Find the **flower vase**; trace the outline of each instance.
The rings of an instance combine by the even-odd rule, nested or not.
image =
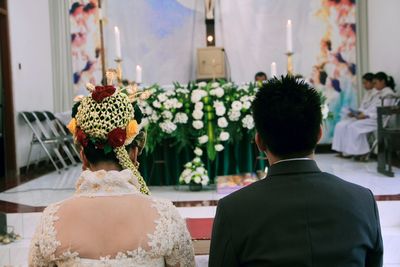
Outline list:
[[[200,191],[202,190],[202,185],[201,183],[199,184],[192,182],[189,184],[189,190],[193,192]]]

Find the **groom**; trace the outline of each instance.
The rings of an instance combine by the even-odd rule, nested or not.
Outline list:
[[[313,159],[315,146],[321,137],[321,125],[322,121],[320,97],[316,91],[303,82],[289,76],[272,79],[259,90],[253,103],[253,114],[257,130],[256,142],[260,150],[266,153],[271,166],[266,178],[228,196],[219,201],[213,228],[209,263],[210,267],[229,266],[278,266],[282,267],[303,266],[318,267],[382,266],[383,247],[378,212],[375,200],[370,190],[343,180],[338,177],[321,171]]]

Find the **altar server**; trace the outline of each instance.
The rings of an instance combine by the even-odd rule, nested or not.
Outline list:
[[[370,82],[371,75],[367,74],[363,76],[363,81],[364,87],[368,90],[360,106],[359,110],[349,110],[347,117],[336,125],[334,135],[332,146],[332,149],[339,152],[344,156],[360,156],[361,159],[365,159],[370,150],[367,134],[376,131],[377,127],[377,107],[381,106],[381,98],[394,93],[393,92],[394,86],[395,86],[393,78],[383,72],[379,72],[373,76],[373,83],[374,89],[371,89],[372,85]],[[394,104],[389,100],[383,104],[388,105]]]

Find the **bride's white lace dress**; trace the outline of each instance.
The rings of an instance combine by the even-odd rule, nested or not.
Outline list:
[[[43,213],[41,221],[37,228],[31,244],[29,260],[30,266],[136,266],[145,267],[180,266],[195,266],[193,250],[190,237],[184,221],[170,201],[159,199],[141,194],[138,190],[137,180],[130,170],[119,171],[84,171],[78,181],[75,195],[67,200],[48,206]]]

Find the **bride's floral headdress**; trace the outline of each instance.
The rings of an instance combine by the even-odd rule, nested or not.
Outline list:
[[[68,128],[73,135],[75,142],[85,147],[91,142],[97,149],[103,150],[105,154],[114,151],[119,163],[123,169],[131,169],[138,179],[140,186],[140,191],[145,194],[149,194],[149,191],[144,180],[131,160],[125,147],[131,143],[139,132],[139,126],[134,117],[134,109],[133,104],[137,98],[146,99],[149,97],[149,91],[137,92],[137,88],[131,85],[117,89],[113,85],[115,78],[115,72],[112,70],[106,72],[107,86],[95,86],[89,83],[86,86],[90,93],[87,97],[79,96],[75,98],[76,103],[72,112],[72,119],[68,125]]]

